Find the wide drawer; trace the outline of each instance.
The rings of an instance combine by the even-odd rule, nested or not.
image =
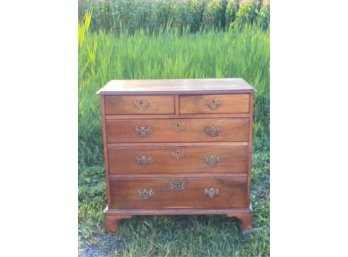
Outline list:
[[[132,142],[220,142],[224,141],[231,142],[247,142],[249,133],[249,118],[233,118],[229,119],[177,119],[151,120],[106,120],[107,143]]]
[[[105,96],[105,111],[106,115],[137,114],[137,115],[142,114],[140,115],[153,114],[174,114],[174,96],[170,95],[165,96]]]
[[[218,114],[249,113],[249,94],[236,94],[234,95],[184,95],[180,96],[180,114]]]
[[[240,146],[218,147],[156,147],[110,147],[108,151],[109,153],[109,168],[110,174],[162,174],[185,173],[246,173],[248,170],[248,145]]]
[[[233,177],[215,179],[211,178],[184,178],[162,179],[138,179],[132,180],[128,179],[116,180],[110,180],[111,200],[111,208],[246,208],[248,204],[247,193],[247,176],[243,177]]]

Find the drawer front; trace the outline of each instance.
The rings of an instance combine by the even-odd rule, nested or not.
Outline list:
[[[138,147],[134,148],[126,147],[115,147],[109,148],[109,168],[110,174],[152,174],[207,173],[246,173],[248,170],[248,145],[244,146],[218,147],[205,147],[201,148],[195,147],[160,147],[156,148],[148,147]]]
[[[212,142],[248,142],[249,118],[232,118],[230,119],[181,119],[153,120],[135,120],[129,121],[121,120],[106,120],[107,143],[132,142]]]
[[[174,114],[174,96],[167,96],[105,96],[105,113],[108,115],[135,114],[139,115],[154,114]]]
[[[236,94],[234,95],[208,95],[180,96],[180,114],[219,114],[242,113],[249,113],[249,94]]]
[[[246,208],[248,204],[247,195],[247,177],[230,177],[225,179],[214,179],[184,178],[162,179],[143,179],[129,180],[125,179],[119,180],[110,180],[111,200],[111,208],[163,208]]]

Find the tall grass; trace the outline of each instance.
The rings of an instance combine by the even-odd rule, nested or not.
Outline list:
[[[156,1],[142,0],[133,1],[125,0],[106,0],[102,1],[88,0],[84,0],[79,3],[79,20],[82,22],[85,12],[91,5],[94,9],[91,25],[91,30],[95,32],[101,30],[119,33],[122,26],[127,28],[129,33],[131,34],[140,29],[148,30],[152,33],[156,33],[169,25],[171,28],[178,28],[180,32],[189,25],[191,33],[202,30],[218,29],[223,31],[236,21],[249,24],[258,24],[267,30],[270,18],[269,13],[270,4],[263,5],[263,0],[254,0],[253,2],[240,4],[238,0],[190,0],[176,1],[160,0]]]

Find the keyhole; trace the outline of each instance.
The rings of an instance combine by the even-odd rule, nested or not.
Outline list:
[[[142,99],[140,102],[141,106],[142,104]]]
[[[215,100],[212,100],[213,105],[215,102]]]

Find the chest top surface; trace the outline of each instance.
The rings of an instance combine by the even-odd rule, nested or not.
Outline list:
[[[182,94],[227,94],[250,93],[254,93],[257,91],[244,80],[240,78],[223,78],[219,79],[167,79],[145,80],[112,80],[96,93],[100,95],[133,95],[138,94],[151,95]]]

